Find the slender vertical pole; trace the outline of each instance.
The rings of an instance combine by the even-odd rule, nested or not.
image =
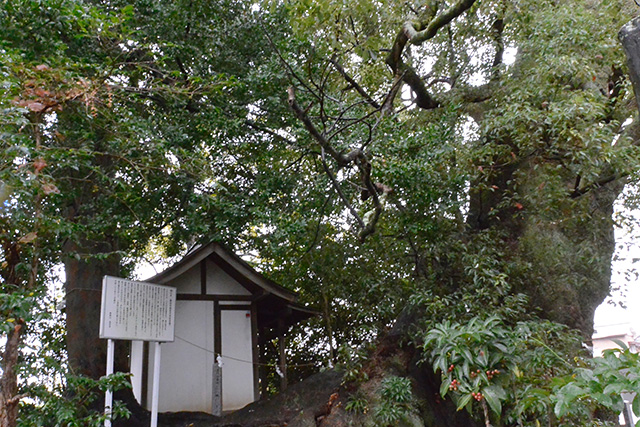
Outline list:
[[[222,368],[216,359],[213,365],[213,379],[212,402],[212,415],[219,417],[222,416]]]
[[[285,353],[286,345],[286,330],[283,319],[279,319],[279,334],[278,338],[279,352],[279,361],[281,376],[281,391],[285,391],[287,388],[288,379],[287,381],[287,374],[286,351]]]
[[[107,344],[107,357],[106,376],[113,374],[114,366],[114,342],[112,339],[108,339]],[[105,420],[104,427],[111,427],[111,416],[112,410],[113,394],[111,390],[107,390],[105,393],[105,413],[109,415]]]
[[[151,424],[149,425],[152,427],[157,427],[158,407],[159,388],[160,372],[161,353],[160,342],[155,342],[154,349],[154,362],[152,394]]]

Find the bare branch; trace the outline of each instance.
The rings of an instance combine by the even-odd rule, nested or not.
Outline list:
[[[336,69],[355,90],[373,107],[376,109],[380,109],[381,108],[380,104],[373,100],[355,80],[347,73],[339,62],[333,57],[329,59],[329,62],[333,64]]]
[[[266,127],[259,124],[252,120],[245,119],[244,123],[248,126],[259,132],[261,132],[269,135],[280,141],[285,143],[293,147],[299,146],[294,141],[289,139]],[[228,115],[233,117],[230,114]]]
[[[331,171],[326,162],[325,150],[322,148],[321,156],[322,164],[326,174],[330,179],[336,191],[344,204],[349,210],[358,223],[363,230],[365,228],[365,224],[362,219],[346,197],[342,191],[340,186],[336,179],[333,175]]]
[[[288,93],[288,101],[290,106],[296,115],[297,118],[302,121],[307,130],[321,147],[325,151],[337,162],[340,167],[342,167],[349,163],[351,160],[334,149],[324,135],[314,125],[309,118],[305,111],[300,108],[295,99],[295,91],[293,87],[289,87],[287,91]]]
[[[320,99],[319,95],[314,92],[304,81],[301,77],[299,77],[295,71],[291,66],[285,59],[275,44],[267,31],[261,23],[262,30],[270,45],[290,75],[296,80],[310,93],[316,98]]]
[[[327,138],[330,140],[348,128],[364,122],[372,116],[377,113],[377,111],[373,111],[369,113],[360,118],[350,121],[343,126],[338,129],[334,131],[333,130],[334,125],[329,131],[333,133]],[[337,125],[338,122],[334,123]]]
[[[315,246],[319,236],[320,228],[320,227],[322,223],[322,218],[324,215],[325,210],[327,206],[331,200],[333,196],[333,192],[329,194],[322,206],[319,217],[318,222],[315,229],[314,237],[311,243],[308,247],[304,252],[305,254],[310,252]]]
[[[403,74],[395,74],[394,79],[391,89],[387,95],[383,103],[382,112],[382,116],[388,115],[393,112],[393,103],[401,86],[403,78]]]

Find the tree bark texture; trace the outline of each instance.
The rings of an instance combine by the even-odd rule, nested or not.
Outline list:
[[[629,73],[634,91],[637,105],[640,107],[640,17],[634,19],[622,27],[618,34],[626,56],[629,69]]]
[[[571,214],[571,225],[566,225],[562,219],[553,220],[538,214],[539,207],[512,202],[507,205],[503,202],[516,192],[521,195],[534,194],[539,189],[525,181],[518,180],[517,175],[525,172],[530,181],[535,171],[526,161],[497,170],[484,189],[472,189],[467,223],[471,233],[490,228],[498,230],[505,240],[508,255],[517,263],[526,263],[534,274],[526,273],[521,277],[522,283],[515,291],[528,295],[533,306],[538,308],[542,317],[564,324],[581,331],[586,340],[593,334],[593,318],[595,310],[609,294],[611,274],[611,260],[615,249],[614,226],[612,219],[614,202],[624,187],[624,180],[618,179],[590,190],[579,196],[579,200],[572,201],[569,192],[564,202],[574,210]]]
[[[104,275],[118,276],[120,271],[119,256],[113,254],[116,249],[112,243],[84,241],[80,242],[68,242],[65,246],[65,251],[68,255],[65,261],[66,285],[66,302],[67,346],[70,368],[74,374],[87,376],[96,379],[104,375],[106,370],[106,340],[99,339],[99,331],[102,279]],[[116,342],[116,348],[115,371],[127,370],[125,343]],[[110,254],[104,257],[100,254]]]
[[[7,340],[2,358],[2,376],[0,380],[0,427],[13,427],[17,424],[18,410],[18,404],[20,400],[18,393],[18,385],[16,368],[18,361],[22,331],[23,327],[21,323],[17,323],[12,331],[8,333]]]

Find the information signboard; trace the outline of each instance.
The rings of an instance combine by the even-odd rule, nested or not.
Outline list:
[[[176,288],[112,277],[106,275],[103,280],[101,315],[100,322],[100,338],[165,342],[174,342]]]

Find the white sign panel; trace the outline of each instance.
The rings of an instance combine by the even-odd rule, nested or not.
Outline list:
[[[133,281],[109,276],[105,276],[103,280],[100,326],[100,338],[165,342],[174,342],[176,288],[158,285],[143,282]]]

